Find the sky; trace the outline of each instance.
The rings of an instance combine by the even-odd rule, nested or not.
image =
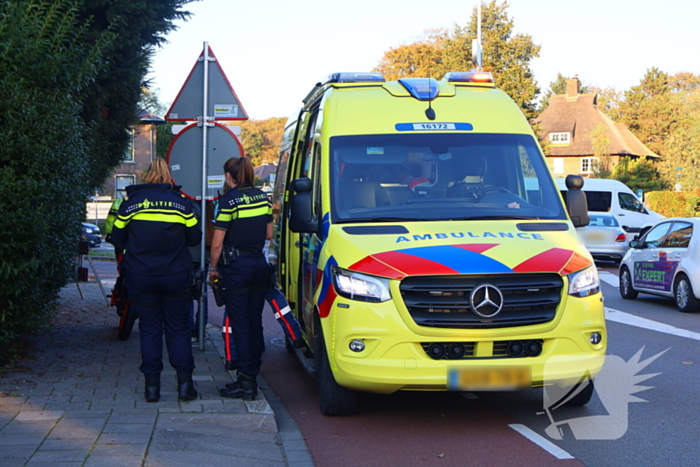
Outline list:
[[[212,49],[248,116],[255,120],[289,116],[301,106],[301,101],[317,82],[330,73],[342,71],[371,71],[389,49],[420,40],[425,30],[466,26],[478,1],[474,0],[355,0],[348,2],[333,0],[202,0],[184,6],[193,14],[189,20],[176,22],[178,29],[165,36],[168,42],[155,52],[149,78],[162,103],[170,107],[207,42]],[[625,90],[639,83],[649,68],[656,67],[670,74],[685,71],[700,74],[700,28],[697,23],[700,13],[700,2],[689,0],[667,0],[660,2],[645,0],[510,0],[507,12],[514,23],[514,32],[529,34],[541,48],[540,56],[530,63],[541,90],[546,90],[559,72],[568,77],[577,75],[587,85]]]

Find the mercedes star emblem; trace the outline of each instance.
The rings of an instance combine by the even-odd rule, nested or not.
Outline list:
[[[482,318],[493,318],[501,311],[504,299],[500,290],[495,286],[491,284],[481,284],[474,288],[470,295],[469,301],[473,312],[478,316]]]

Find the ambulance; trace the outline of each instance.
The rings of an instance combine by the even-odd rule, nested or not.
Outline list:
[[[578,242],[575,227],[589,223],[582,177],[569,175],[567,203],[563,201],[530,126],[513,100],[494,86],[492,75],[481,72],[454,72],[442,78],[410,78],[388,81],[379,73],[335,73],[316,85],[303,101],[303,108],[289,119],[284,135],[274,192],[277,234],[270,249],[278,266],[278,280],[302,326],[306,349],[286,348],[298,354],[308,371],[317,374],[321,412],[329,416],[353,413],[357,392],[518,390],[536,387],[557,387],[567,405],[583,405],[592,397],[593,379],[603,365],[607,342],[603,303],[596,266],[587,250]]]

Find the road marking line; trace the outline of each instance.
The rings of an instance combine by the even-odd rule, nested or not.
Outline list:
[[[619,288],[619,279],[617,275],[607,272],[603,271],[599,271],[599,276],[600,280],[614,287]]]
[[[558,459],[576,459],[571,455],[565,451],[524,425],[520,424],[511,424],[508,426],[549,453]]]
[[[605,312],[606,320],[659,332],[700,341],[700,333],[692,331],[644,318],[624,312],[606,307]]]

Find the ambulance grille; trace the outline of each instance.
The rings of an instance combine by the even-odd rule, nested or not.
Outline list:
[[[482,275],[409,277],[401,281],[400,287],[402,298],[413,320],[420,326],[443,328],[497,328],[523,326],[545,323],[554,319],[560,300],[563,283],[562,278],[556,274],[508,274],[506,275]],[[482,318],[474,313],[469,303],[469,298],[473,289],[482,284],[489,284],[498,288],[503,296],[503,305],[501,311],[494,317],[487,319]]]

